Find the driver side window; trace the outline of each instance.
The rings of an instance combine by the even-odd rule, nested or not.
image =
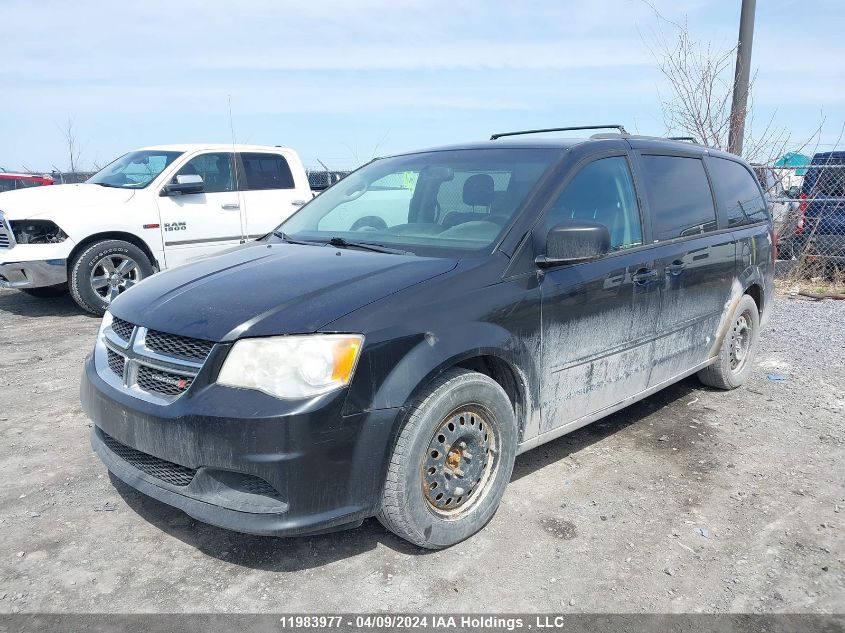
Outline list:
[[[547,225],[549,229],[560,222],[571,219],[590,220],[604,224],[610,233],[612,251],[642,245],[642,224],[633,182],[627,159],[621,156],[596,160],[582,168],[570,182],[557,200],[547,216]]]
[[[180,169],[171,181],[176,183],[176,176],[183,175],[198,175],[203,178],[203,193],[214,193],[235,191],[235,171],[233,165],[233,155],[229,153],[209,153],[194,157]]]

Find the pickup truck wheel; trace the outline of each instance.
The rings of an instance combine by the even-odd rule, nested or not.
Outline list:
[[[731,324],[722,344],[717,362],[698,372],[699,380],[706,385],[720,389],[731,390],[744,384],[751,372],[753,361],[757,351],[760,327],[758,306],[751,296],[743,295],[734,313]]]
[[[52,298],[61,296],[68,293],[68,285],[64,283],[55,285],[36,288],[27,288],[21,289],[21,291],[31,296],[41,298]]]
[[[405,424],[398,437],[389,463],[378,518],[385,527],[402,538],[427,549],[442,549],[462,541],[482,529],[495,513],[511,475],[515,457],[517,436],[513,407],[507,395],[500,385],[484,374],[455,369],[446,372],[429,386],[411,405]]]
[[[92,244],[72,261],[69,285],[73,299],[85,310],[95,314],[102,315],[117,296],[154,272],[152,264],[143,251],[133,244],[119,240],[106,240]]]

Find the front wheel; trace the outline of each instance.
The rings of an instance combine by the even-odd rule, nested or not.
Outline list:
[[[93,244],[79,254],[72,262],[70,273],[69,286],[74,299],[84,310],[101,316],[118,295],[154,273],[152,264],[144,252],[133,244],[120,240],[105,240]]]
[[[726,390],[734,389],[744,384],[751,372],[753,360],[757,350],[760,330],[758,305],[750,295],[743,295],[738,304],[732,317],[732,322],[720,349],[718,360],[698,373],[700,381],[705,385]]]
[[[429,549],[441,549],[455,544],[480,531],[495,514],[512,472],[517,444],[516,420],[511,402],[500,385],[484,374],[453,368],[436,380],[415,400],[408,413],[406,423],[397,440],[389,464],[378,517],[384,526],[405,540]]]

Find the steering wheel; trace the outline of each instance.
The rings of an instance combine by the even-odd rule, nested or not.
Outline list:
[[[371,215],[369,216],[365,216],[360,218],[353,223],[349,230],[352,231],[378,231],[387,229],[387,223],[380,217]]]

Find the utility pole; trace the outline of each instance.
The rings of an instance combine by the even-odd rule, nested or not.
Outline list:
[[[749,86],[750,66],[756,4],[756,0],[742,0],[742,4],[740,21],[732,102],[728,143],[728,151],[738,155],[742,154]]]

